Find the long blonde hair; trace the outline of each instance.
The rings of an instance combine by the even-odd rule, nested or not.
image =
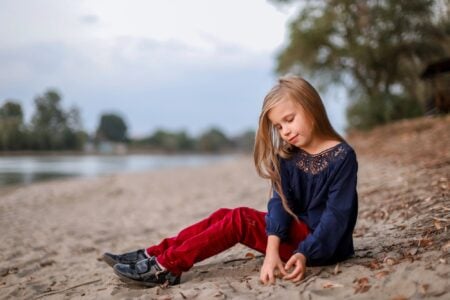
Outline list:
[[[305,111],[313,126],[313,133],[322,137],[344,141],[344,140],[333,128],[330,123],[323,103],[318,93],[305,79],[291,75],[279,78],[278,82],[268,93],[264,99],[259,121],[259,126],[256,133],[254,151],[254,163],[258,174],[263,178],[270,179],[272,188],[280,195],[284,209],[297,220],[297,216],[293,213],[283,192],[281,183],[279,157],[290,159],[295,148],[282,140],[278,132],[268,118],[268,114],[271,109],[284,99],[290,99],[301,105]]]

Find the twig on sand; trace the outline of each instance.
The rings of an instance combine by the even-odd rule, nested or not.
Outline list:
[[[246,261],[251,260],[257,258],[263,257],[265,255],[258,255],[253,257],[239,258],[225,261],[222,263],[226,264],[239,261]]]
[[[98,280],[95,280],[79,284],[75,285],[65,289],[61,290],[53,291],[41,294],[34,298],[36,299],[51,295],[65,292],[72,289],[77,288],[81,286],[92,284],[98,282],[102,280],[100,279],[96,279]]]
[[[307,286],[313,281],[316,280],[323,270],[323,268],[320,268],[319,270],[304,278],[303,280],[296,284],[296,286],[302,285],[303,283],[303,286],[300,292],[300,294],[304,292],[305,291]]]

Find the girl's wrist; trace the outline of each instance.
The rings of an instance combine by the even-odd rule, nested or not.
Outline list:
[[[269,235],[268,238],[266,249],[266,255],[271,255],[271,256],[275,255],[279,255],[279,250],[280,238],[277,236],[273,235]]]

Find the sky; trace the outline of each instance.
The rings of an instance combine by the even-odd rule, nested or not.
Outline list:
[[[219,128],[229,135],[236,135],[248,129],[255,129],[264,96],[276,82],[275,66],[277,54],[287,42],[287,23],[296,13],[296,8],[279,6],[264,0],[229,0],[225,1],[207,0],[126,0],[0,0],[0,106],[7,98],[20,101],[28,122],[34,112],[34,98],[50,89],[56,89],[62,96],[62,106],[66,109],[76,105],[80,110],[84,129],[90,133],[94,132],[103,113],[117,113],[125,119],[130,137],[137,138],[147,136],[160,128],[173,131],[185,130],[192,135],[197,135],[214,126]],[[342,134],[345,127],[343,92],[336,91],[322,95],[333,126]]]

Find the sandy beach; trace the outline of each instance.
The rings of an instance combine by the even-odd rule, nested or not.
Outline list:
[[[263,261],[262,255],[241,245],[199,263],[182,275],[181,284],[173,287],[143,288],[124,284],[100,258],[103,252],[108,251],[119,253],[145,247],[158,242],[165,237],[174,235],[182,228],[207,216],[218,208],[247,206],[266,211],[269,183],[257,176],[250,156],[237,156],[231,161],[205,166],[101,177],[93,179],[73,179],[48,182],[22,187],[0,188],[0,299],[345,299],[450,299],[450,205],[449,186],[450,164],[450,116],[405,121],[376,129],[368,134],[356,133],[349,137],[349,142],[357,152],[359,165],[358,186],[360,208],[358,222],[354,234],[356,253],[354,257],[337,265],[308,268],[305,279],[300,283],[278,280],[275,285],[265,286],[259,282],[259,269]]]

